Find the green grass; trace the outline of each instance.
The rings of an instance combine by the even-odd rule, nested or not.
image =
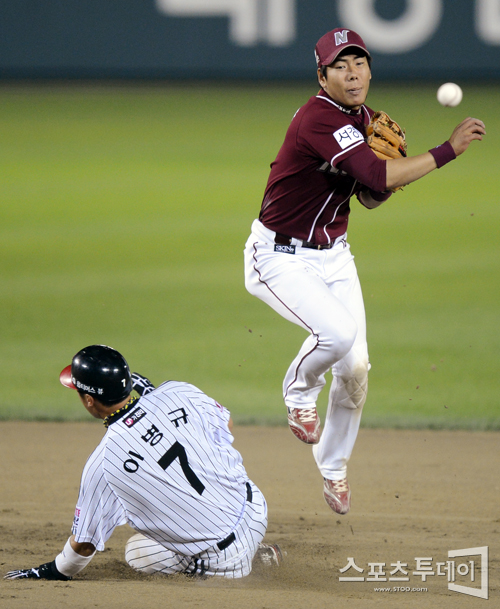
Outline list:
[[[132,367],[158,382],[171,378],[192,382],[227,406],[237,422],[280,423],[285,421],[281,397],[281,379],[305,336],[302,330],[288,323],[244,290],[242,252],[252,221],[257,214],[269,169],[294,111],[316,91],[313,85],[168,85],[160,86],[97,86],[37,87],[3,86],[0,90],[0,196],[0,251],[2,286],[0,297],[0,358],[3,375],[0,418],[79,420],[88,418],[73,394],[59,385],[58,374],[77,350],[91,343],[107,343],[123,352]],[[486,122],[488,134],[483,143],[475,142],[462,158],[407,188],[378,210],[368,211],[354,202],[349,235],[365,294],[372,370],[364,421],[366,425],[498,429],[498,312],[499,308],[498,201],[498,86],[464,86],[464,102],[456,109],[444,109],[435,102],[435,88],[394,84],[372,87],[368,104],[385,110],[406,128],[410,154],[418,154],[447,139],[455,125],[467,115],[477,115]]]

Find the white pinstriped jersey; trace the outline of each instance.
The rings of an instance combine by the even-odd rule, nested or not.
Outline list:
[[[228,428],[229,412],[194,386],[187,383],[168,381],[150,393],[140,398],[122,417],[112,421],[102,441],[87,461],[83,473],[73,527],[76,542],[90,542],[101,552],[116,526],[126,523],[174,552],[186,555],[194,555],[207,549],[230,534],[242,518],[246,501],[246,483],[248,479],[240,454],[232,447],[233,437]]]

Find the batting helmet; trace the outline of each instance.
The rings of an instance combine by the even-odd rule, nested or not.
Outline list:
[[[81,350],[73,357],[72,364],[64,369],[60,375],[60,382],[65,386],[93,396],[104,405],[110,405],[118,403],[128,397],[132,390],[132,381],[129,367],[123,356],[117,351],[105,345],[91,345]]]

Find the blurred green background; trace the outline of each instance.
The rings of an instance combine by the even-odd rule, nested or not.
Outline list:
[[[295,110],[317,91],[315,83],[264,85],[200,83],[196,84],[24,86],[0,86],[1,223],[0,359],[3,379],[0,401],[0,419],[89,420],[74,394],[59,385],[58,374],[80,348],[97,342],[111,345],[125,355],[132,369],[147,375],[155,384],[167,379],[188,380],[229,408],[238,423],[284,424],[286,418],[281,396],[282,377],[306,335],[244,290],[242,252],[253,219],[257,216],[269,169]],[[489,134],[456,161],[404,189],[378,210],[368,211],[353,200],[349,238],[364,290],[372,371],[363,424],[373,426],[499,429],[498,386],[499,340],[498,336],[499,288],[499,85],[464,85],[464,102],[457,108],[442,108],[435,99],[438,83],[426,86],[394,83],[373,85],[367,103],[388,113],[406,128],[410,154],[419,154],[447,139],[458,122],[470,115],[484,119]],[[327,391],[322,392],[320,409],[324,411]]]

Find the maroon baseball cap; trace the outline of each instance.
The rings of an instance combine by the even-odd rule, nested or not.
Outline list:
[[[326,66],[331,64],[343,50],[349,47],[357,47],[363,50],[364,54],[371,60],[371,57],[362,38],[355,32],[351,30],[342,28],[336,28],[320,38],[315,47],[315,55],[318,68],[322,66]]]

